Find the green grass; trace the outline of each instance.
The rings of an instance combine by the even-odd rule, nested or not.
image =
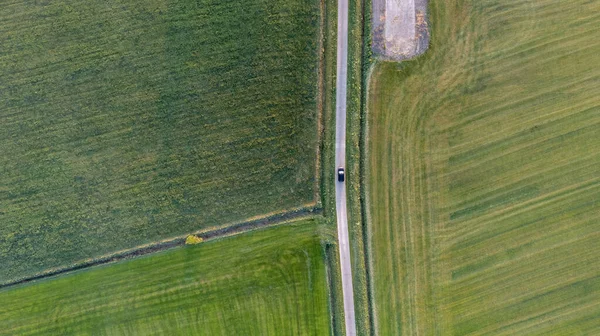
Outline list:
[[[311,204],[315,202],[317,131],[317,90],[319,1],[283,0],[198,1],[178,0],[134,2],[118,0],[96,1],[69,0],[59,2],[37,1],[7,3],[0,8],[0,79],[0,266],[0,283],[118,250],[210,227],[239,221],[258,215]]]
[[[600,333],[600,144],[600,19],[598,2],[541,0],[513,2],[452,0],[430,2],[431,49],[422,58],[401,64],[381,63],[375,68],[370,86],[367,171],[368,175],[373,296],[378,335],[594,335]]]
[[[305,221],[252,232],[101,267],[10,289],[0,291],[0,335],[81,335],[85,334],[104,335],[155,335],[328,335],[330,331],[328,307],[328,293],[324,262],[325,249],[321,242],[317,221]]]

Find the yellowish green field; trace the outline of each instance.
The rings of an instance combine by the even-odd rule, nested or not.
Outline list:
[[[369,90],[368,170],[372,277],[376,327],[379,335],[600,335],[600,29],[600,3],[596,1],[490,1],[431,1],[430,12],[432,38],[429,53],[417,60],[401,64],[379,63],[374,70]]]
[[[279,227],[256,231],[224,239],[181,248],[163,253],[80,272],[58,278],[0,291],[0,335],[320,335],[328,335],[330,331],[330,317],[328,307],[328,293],[324,258],[325,251],[316,221],[305,221]]]

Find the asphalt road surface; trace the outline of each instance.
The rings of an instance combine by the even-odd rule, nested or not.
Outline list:
[[[345,319],[346,336],[356,336],[356,328],[352,279],[347,216],[346,193],[346,187],[344,182],[337,181],[337,167],[345,167],[346,119],[347,70],[348,18],[348,0],[338,0],[338,23],[337,46],[337,65],[336,88],[336,154],[335,165],[336,175],[336,205],[338,238],[343,291],[343,300]]]

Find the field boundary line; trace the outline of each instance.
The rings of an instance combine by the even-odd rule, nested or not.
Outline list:
[[[164,251],[185,245],[185,239],[190,234],[199,236],[206,241],[218,239],[252,231],[260,228],[271,227],[300,220],[313,218],[321,214],[323,209],[310,204],[303,207],[296,208],[289,211],[268,214],[264,216],[253,217],[247,220],[217,227],[212,227],[186,234],[142,245],[129,249],[122,250],[91,259],[87,259],[69,266],[50,269],[30,276],[6,282],[0,284],[0,290],[15,286],[49,278],[80,270],[142,256],[157,252]]]

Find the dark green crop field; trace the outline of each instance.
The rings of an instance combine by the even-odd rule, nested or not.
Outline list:
[[[69,0],[65,1],[14,1],[0,5],[0,204],[0,283],[124,248],[314,202],[317,137],[317,90],[319,1],[291,0],[249,0],[227,1],[203,0],[128,1],[116,0],[95,1]]]
[[[431,45],[426,54],[413,61],[397,64],[381,62],[374,70],[369,93],[368,159],[367,163],[374,314],[379,335],[600,335],[600,29],[600,2],[581,0],[566,1],[546,0],[505,1],[489,0],[430,1]]]
[[[294,224],[250,232],[236,236],[88,270],[33,284],[0,291],[0,335],[311,335],[320,336],[330,334],[327,285],[322,238],[317,234],[318,222],[305,221]]]

